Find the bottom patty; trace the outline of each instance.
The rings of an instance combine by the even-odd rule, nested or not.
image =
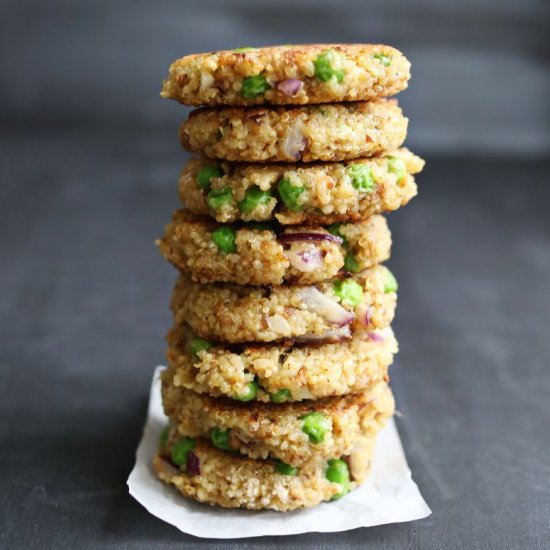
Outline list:
[[[376,434],[393,413],[395,404],[392,393],[387,383],[383,382],[364,392],[319,400],[285,403],[280,402],[286,395],[286,391],[274,396],[276,403],[242,403],[224,398],[215,398],[172,385],[172,377],[164,371],[162,392],[165,411],[181,435],[209,438],[217,448],[239,452],[251,458],[275,458],[294,466],[309,460],[324,459],[349,454],[357,439],[363,434]]]
[[[174,486],[184,496],[202,502],[229,508],[266,509],[284,511],[315,506],[321,502],[337,498],[356,488],[368,475],[376,439],[370,435],[362,437],[348,456],[334,458],[327,461],[308,463],[297,469],[273,460],[254,460],[217,449],[203,441],[183,437],[172,427],[166,442],[162,443],[153,461],[154,469],[161,480]]]

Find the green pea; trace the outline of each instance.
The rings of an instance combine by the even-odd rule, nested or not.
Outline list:
[[[299,420],[303,420],[302,430],[309,438],[311,442],[316,444],[323,441],[326,433],[330,428],[330,421],[322,414],[317,412],[313,412],[302,416]]]
[[[299,196],[305,191],[305,187],[293,185],[288,179],[284,178],[278,182],[277,187],[280,196],[286,206],[291,210],[295,211],[299,211],[303,209],[303,205],[299,204],[298,201]]]
[[[291,393],[289,389],[283,388],[284,389],[279,389],[277,392],[269,394],[270,398],[271,401],[275,403],[282,403],[288,401],[291,397]]]
[[[332,459],[328,461],[328,466],[325,474],[327,479],[342,486],[342,490],[330,500],[335,500],[340,498],[349,492],[350,484],[350,474],[348,465],[344,460],[338,459]]]
[[[165,445],[167,441],[170,429],[170,426],[166,426],[161,432],[159,438],[159,446],[161,447]]]
[[[365,164],[353,164],[348,167],[346,171],[351,180],[352,185],[356,189],[367,192],[370,192],[374,189],[375,185],[371,167]]]
[[[390,66],[392,59],[392,57],[384,54],[375,54],[374,53],[373,58],[377,59],[382,65],[386,67]]]
[[[235,49],[232,51],[236,53],[241,53],[254,50],[257,48],[251,47],[243,47]]]
[[[223,176],[223,170],[218,166],[210,165],[206,166],[199,171],[196,177],[196,180],[199,187],[204,190],[210,190],[212,178],[218,178]]]
[[[355,307],[360,303],[363,295],[363,290],[360,284],[352,279],[347,279],[343,280],[337,280],[333,282],[333,292],[340,298],[342,303]]]
[[[229,443],[230,439],[230,429],[222,430],[216,427],[211,431],[211,439],[214,445],[218,448],[222,450],[230,451],[232,449]]]
[[[264,93],[271,88],[264,75],[259,74],[254,76],[246,77],[243,79],[241,91],[242,96],[247,99],[251,99],[256,97]]]
[[[194,358],[198,358],[198,353],[203,350],[207,350],[214,346],[213,344],[201,338],[196,337],[191,340],[190,345],[191,354]]]
[[[171,459],[173,463],[179,466],[186,465],[188,452],[195,448],[196,444],[196,440],[190,437],[183,436],[175,443],[172,449],[171,455]]]
[[[219,250],[226,254],[236,252],[236,233],[235,229],[229,226],[222,226],[212,232],[211,237],[212,241],[215,243]]]
[[[290,466],[290,465],[285,463],[278,459],[276,459],[275,462],[275,469],[280,473],[284,475],[290,475],[295,476],[298,472],[298,468]]]
[[[245,192],[245,196],[243,200],[238,203],[238,207],[240,211],[246,214],[251,212],[260,205],[267,204],[271,200],[272,196],[271,191],[262,191],[261,188],[255,185],[251,187]]]
[[[360,266],[355,257],[353,253],[349,252],[348,252],[345,257],[344,264],[344,269],[347,271],[354,273],[358,273],[360,270]]]
[[[406,175],[407,173],[406,165],[402,159],[395,157],[389,156],[387,158],[388,164],[388,168],[389,172],[395,174],[397,183],[400,183]]]
[[[208,193],[207,198],[207,202],[210,208],[215,209],[219,209],[224,205],[230,203],[232,199],[232,191],[231,187],[227,186],[220,190],[212,190]]]
[[[327,82],[335,77],[338,83],[342,83],[344,79],[345,71],[332,68],[334,63],[340,56],[334,50],[330,49],[321,53],[314,61],[314,74],[317,79],[323,82]]]
[[[386,268],[386,273],[384,285],[384,293],[389,293],[396,292],[398,289],[398,284],[396,279],[389,269]]]
[[[240,401],[247,402],[252,400],[256,398],[258,391],[258,384],[254,381],[247,384],[242,394],[234,398]]]

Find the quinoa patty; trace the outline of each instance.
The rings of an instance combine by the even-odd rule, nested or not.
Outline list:
[[[172,385],[173,376],[170,371],[164,371],[162,392],[165,411],[181,435],[211,439],[214,445],[223,450],[237,451],[255,459],[278,459],[293,466],[312,460],[325,460],[350,453],[356,440],[363,434],[376,434],[394,412],[394,400],[389,386],[383,382],[364,392],[314,401],[281,403],[288,393],[284,392],[271,396],[275,403],[242,403],[222,398],[215,398]],[[313,414],[320,420],[318,430],[312,440],[307,420]]]
[[[404,117],[396,101],[380,99],[369,102],[361,102],[341,104],[314,105],[301,107],[203,108],[192,111],[180,128],[180,139],[183,147],[189,151],[203,154],[208,158],[248,162],[341,161],[373,156],[400,147],[406,136],[408,119]]]
[[[397,297],[397,284],[391,272],[385,266],[374,266],[352,277],[320,282],[315,285],[287,285],[264,288],[237,285],[228,283],[202,284],[193,282],[189,276],[182,274],[177,281],[172,295],[171,306],[177,324],[188,323],[197,336],[208,340],[229,343],[258,342],[270,342],[288,339],[305,341],[339,341],[349,337],[352,332],[369,331],[389,326],[394,316]]]
[[[171,65],[167,79],[163,83],[161,95],[187,105],[230,105],[291,104],[326,103],[365,100],[393,95],[406,88],[410,74],[410,63],[401,52],[389,46],[365,44],[317,44],[238,49],[189,55],[176,61]]]
[[[206,503],[230,508],[269,509],[284,511],[315,506],[321,502],[337,498],[356,488],[368,475],[375,446],[375,438],[363,435],[349,456],[337,457],[325,462],[306,463],[296,470],[286,465],[282,467],[274,460],[256,460],[232,454],[216,448],[204,441],[183,437],[172,427],[166,442],[162,443],[153,460],[154,469],[161,480],[174,486],[184,496]]]
[[[219,163],[203,158],[192,158],[183,169],[179,181],[179,197],[189,210],[197,214],[209,215],[222,223],[238,221],[267,221],[274,217],[282,224],[331,224],[336,222],[361,220],[371,215],[395,210],[407,204],[418,192],[413,176],[422,170],[425,162],[404,147],[378,157],[337,163],[291,164],[238,164],[226,162]],[[248,196],[260,193],[266,198],[252,208],[242,209],[242,203]]]
[[[398,350],[397,342],[390,327],[370,333],[358,332],[347,342],[310,345],[302,345],[289,342],[268,345],[252,344],[237,346],[212,345],[197,338],[187,326],[174,326],[168,333],[167,361],[169,366],[173,385],[218,397],[225,396],[235,400],[248,401],[257,400],[269,403],[276,394],[283,394],[286,401],[297,401],[342,395],[362,391],[387,378],[388,368]]]
[[[166,226],[164,237],[157,242],[163,256],[176,267],[189,273],[193,280],[200,283],[217,282],[228,282],[253,285],[279,285],[286,281],[298,284],[308,284],[332,278],[342,269],[357,272],[389,259],[392,237],[383,216],[374,216],[363,222],[339,226],[335,231],[336,235],[321,227],[288,227],[277,232],[275,227],[258,227],[252,224],[243,226],[221,225],[211,220],[197,217],[183,210],[174,213],[171,223]]]

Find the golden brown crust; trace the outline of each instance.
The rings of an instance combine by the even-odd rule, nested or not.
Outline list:
[[[404,205],[417,194],[417,190],[413,175],[421,171],[425,161],[403,148],[388,153],[383,156],[340,163],[287,164],[237,164],[222,162],[219,166],[223,175],[211,179],[211,190],[220,191],[228,187],[232,190],[230,201],[215,209],[210,207],[207,201],[208,190],[201,189],[197,183],[197,175],[203,169],[216,163],[204,158],[193,158],[185,166],[180,176],[179,187],[180,198],[189,210],[197,214],[208,215],[223,223],[238,221],[267,221],[274,217],[284,225],[306,224],[323,225],[339,222],[363,220],[372,215],[395,210]],[[300,195],[301,205],[298,211],[289,209],[278,194],[277,185],[283,178],[304,189],[304,193]],[[256,186],[274,197],[269,203],[260,204],[250,212],[244,213],[237,206],[245,197],[246,190]],[[363,165],[372,173],[374,186],[370,191],[355,187],[350,176],[350,168],[355,165]],[[402,164],[405,175],[400,179],[390,168],[390,159],[398,159]]]
[[[400,147],[406,136],[408,119],[404,117],[396,101],[380,99],[369,102],[359,102],[342,104],[313,105],[303,107],[203,108],[192,111],[188,119],[180,126],[180,139],[183,147],[189,151],[202,154],[209,158],[246,162],[286,162],[341,161],[373,156]]]
[[[406,88],[410,73],[410,64],[403,54],[391,46],[370,44],[313,44],[309,45],[277,46],[239,50],[231,50],[189,55],[174,62],[162,87],[161,95],[188,105],[217,105],[303,104],[366,100],[393,95]],[[340,83],[336,75],[324,81],[315,72],[315,61],[329,51],[335,52],[329,54],[331,67],[339,72]],[[266,89],[252,97],[246,97],[246,84],[243,95],[243,80],[248,77],[258,77],[265,78]]]
[[[371,333],[359,332],[346,342],[311,345],[297,345],[290,342],[266,345],[255,344],[233,347],[217,345],[199,352],[194,358],[189,349],[194,336],[187,326],[173,326],[167,337],[168,342],[167,359],[173,385],[218,397],[223,396],[238,400],[253,382],[257,387],[256,400],[266,402],[271,400],[271,395],[283,390],[288,392],[287,401],[300,401],[306,399],[316,399],[363,391],[386,379],[388,368],[398,350],[397,342],[390,328]]]
[[[174,213],[172,220],[166,227],[164,237],[156,242],[164,257],[180,270],[188,272],[193,280],[200,283],[219,282],[231,282],[243,285],[280,285],[287,281],[296,284],[310,284],[332,278],[343,268],[346,256],[353,258],[355,270],[360,271],[388,259],[390,254],[391,236],[385,219],[379,215],[362,222],[340,226],[339,232],[346,235],[346,241],[321,227],[291,227],[278,232],[247,226],[224,226],[204,218],[199,218],[182,209]],[[235,248],[233,252],[225,252],[216,245],[213,239],[213,233],[221,228],[234,231],[235,239]]]

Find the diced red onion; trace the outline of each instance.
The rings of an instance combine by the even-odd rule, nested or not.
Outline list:
[[[384,342],[384,337],[380,334],[376,332],[372,332],[368,334],[370,340],[374,342]]]
[[[370,325],[374,311],[373,305],[368,305],[361,303],[355,310],[357,318],[360,322],[366,326]]]
[[[291,78],[279,82],[276,87],[280,91],[285,94],[289,96],[293,96],[297,94],[300,89],[302,85],[302,81],[298,79]]]
[[[306,148],[307,140],[303,133],[302,128],[298,125],[294,125],[287,133],[282,146],[282,150],[286,158],[290,160],[300,160],[302,151]]]
[[[276,314],[266,318],[266,321],[270,329],[283,336],[288,336],[291,332],[291,327],[287,320],[283,316]]]
[[[328,322],[342,327],[343,326],[351,324],[355,318],[355,314],[347,310],[343,307],[335,300],[325,295],[316,288],[312,286],[300,289],[298,292],[308,310],[312,311],[320,315]]]
[[[343,244],[343,239],[341,237],[328,233],[304,232],[298,232],[294,233],[286,233],[279,235],[278,239],[283,242],[311,241],[322,241],[333,242],[339,245]]]
[[[201,90],[205,90],[209,88],[211,88],[214,83],[214,79],[212,75],[206,72],[201,74],[200,84],[200,88]]]
[[[171,458],[170,456],[166,455],[160,457],[163,460],[164,464],[164,468],[173,476],[178,475],[180,472],[179,467],[172,463]]]
[[[192,451],[188,451],[187,455],[186,466],[186,470],[188,474],[192,476],[196,475],[200,475],[200,460],[198,456]]]
[[[295,268],[303,272],[311,272],[321,267],[323,263],[323,257],[321,253],[318,249],[308,249],[301,251],[296,251],[292,246],[289,250],[285,251],[285,255],[289,260],[291,265]]]

